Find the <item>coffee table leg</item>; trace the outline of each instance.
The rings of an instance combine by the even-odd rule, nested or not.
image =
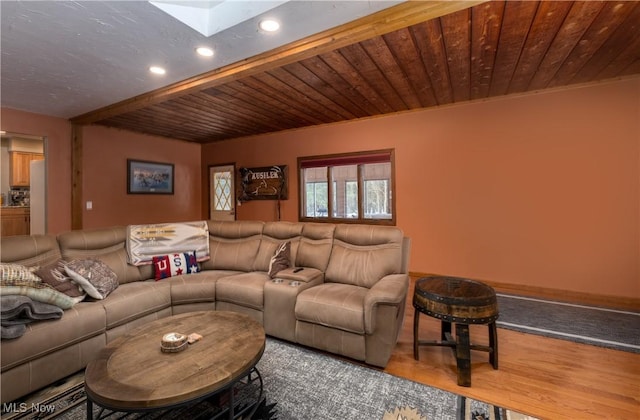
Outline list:
[[[91,400],[88,396],[86,399],[86,416],[87,420],[93,420],[93,405]]]
[[[458,385],[469,387],[471,386],[471,372],[470,347],[469,326],[466,324],[460,324],[456,323],[456,348],[457,370],[457,375]]]
[[[235,416],[234,409],[234,385],[232,385],[229,389],[229,420],[233,420]]]

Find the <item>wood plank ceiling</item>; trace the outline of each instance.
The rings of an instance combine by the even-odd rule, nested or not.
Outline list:
[[[207,143],[240,137],[518,93],[640,74],[640,3],[625,1],[492,1],[483,3],[458,2],[433,9],[435,2],[409,2],[335,32],[321,35],[246,62],[220,70],[72,119],[75,124],[97,124],[194,142]]]

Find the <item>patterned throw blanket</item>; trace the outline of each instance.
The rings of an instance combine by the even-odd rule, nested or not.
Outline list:
[[[63,316],[63,310],[59,307],[51,304],[35,301],[29,297],[21,295],[5,295],[0,297],[1,319],[1,339],[8,339],[17,338],[23,335],[26,330],[26,324],[36,321],[42,320],[59,319]]]
[[[194,222],[133,225],[128,226],[126,247],[128,253],[129,263],[137,266],[151,264],[154,256],[160,256],[172,253],[196,252],[197,261],[204,261],[210,259],[208,225],[206,221],[196,221]]]

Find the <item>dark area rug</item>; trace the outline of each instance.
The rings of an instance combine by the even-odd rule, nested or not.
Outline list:
[[[640,313],[559,302],[508,295],[498,294],[499,318],[497,322],[497,327],[528,333],[630,352],[640,353]]]
[[[507,410],[388,374],[381,371],[352,363],[272,338],[268,338],[265,352],[257,366],[263,379],[265,397],[251,419],[307,420],[340,419],[345,420],[396,419],[415,420],[507,419]],[[86,406],[82,382],[66,393],[62,391],[49,400],[41,401],[41,411],[47,411],[46,415],[41,415],[25,400],[23,413],[19,402],[12,409],[8,406],[3,407],[2,420],[57,418],[63,420],[86,419]],[[210,418],[216,411],[203,402],[176,412],[155,412],[144,418],[159,419],[179,419]],[[125,418],[141,418],[141,414],[135,413]]]

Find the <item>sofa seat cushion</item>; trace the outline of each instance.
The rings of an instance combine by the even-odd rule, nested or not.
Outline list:
[[[102,305],[106,314],[106,328],[110,329],[130,322],[146,315],[157,312],[163,309],[170,307],[171,303],[170,286],[169,282],[155,282],[153,279],[149,281],[128,283],[121,285],[109,295],[106,299],[91,303],[97,305]]]
[[[104,333],[106,321],[105,311],[98,302],[81,302],[65,311],[61,319],[48,321],[40,321],[28,324],[25,334],[16,340],[2,340],[1,364],[3,372],[21,364],[40,358],[46,355]]]
[[[335,283],[326,283],[306,289],[298,295],[295,307],[296,320],[325,326],[359,334],[365,334],[364,317],[364,300],[369,289],[357,286]]]
[[[265,283],[271,280],[267,272],[249,272],[226,277],[219,279],[216,285],[216,300],[232,303],[242,306],[258,310],[263,310],[264,306],[264,289]]]
[[[236,271],[218,270],[208,270],[192,274],[173,277],[162,281],[170,283],[170,292],[172,305],[178,305],[205,302],[216,302],[216,283],[220,278],[238,274],[240,273]]]

